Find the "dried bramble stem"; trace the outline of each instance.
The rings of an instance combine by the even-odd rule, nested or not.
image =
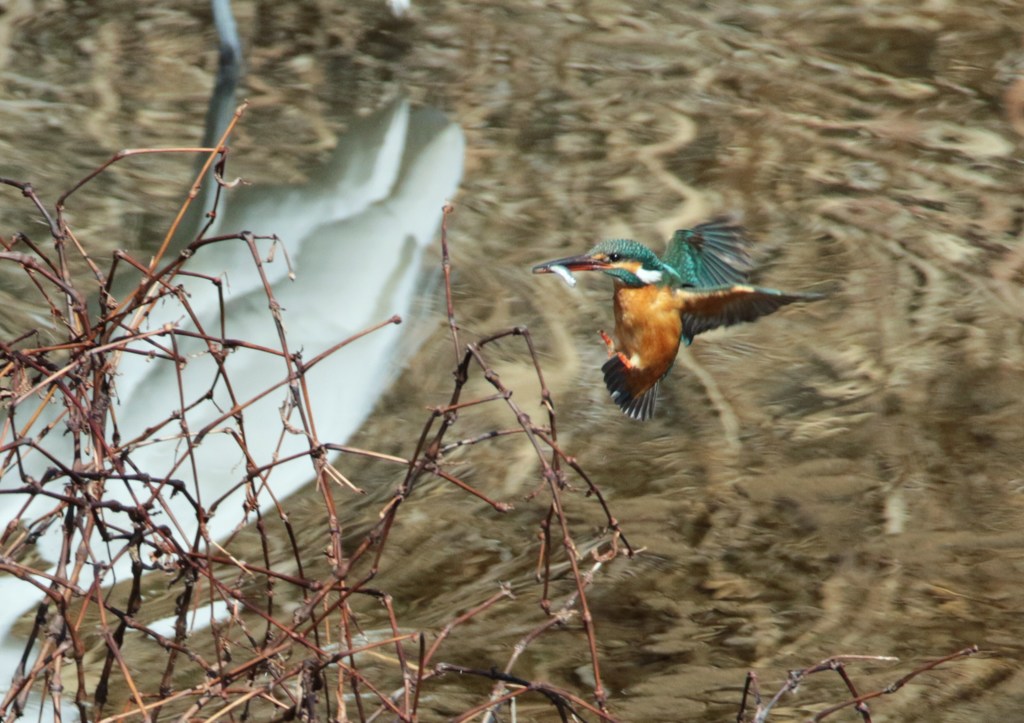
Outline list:
[[[899,659],[889,656],[861,655],[843,655],[833,656],[801,670],[791,670],[785,682],[767,704],[763,704],[757,675],[752,671],[747,675],[742,694],[736,723],[763,723],[785,694],[794,692],[810,675],[827,671],[835,671],[840,677],[852,697],[819,711],[809,720],[818,722],[841,710],[852,707],[858,712],[865,723],[870,723],[872,718],[866,702],[873,699],[896,692],[912,679],[947,662],[971,656],[979,652],[978,646],[971,646],[948,655],[924,663],[886,687],[864,694],[858,693],[857,688],[847,671],[847,664],[855,662],[891,662]],[[753,698],[753,716],[748,718],[748,701]]]

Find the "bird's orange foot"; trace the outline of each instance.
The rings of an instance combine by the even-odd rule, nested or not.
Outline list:
[[[628,370],[631,370],[635,367],[628,357],[623,353],[615,350],[615,344],[612,338],[604,331],[600,329],[599,333],[601,337],[608,349],[609,358],[616,356],[620,359],[624,367]]]

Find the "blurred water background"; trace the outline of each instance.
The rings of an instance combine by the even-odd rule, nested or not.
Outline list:
[[[1015,3],[884,3],[440,2],[417,4],[408,18],[395,19],[384,2],[235,3],[247,66],[241,94],[252,103],[232,145],[231,174],[264,183],[303,183],[354,117],[400,95],[445,112],[466,133],[466,164],[451,235],[456,308],[466,337],[524,323],[535,335],[558,413],[562,443],[599,483],[640,557],[605,566],[590,596],[612,711],[629,721],[734,719],[745,672],[754,668],[768,690],[781,684],[787,671],[838,653],[896,655],[902,663],[870,668],[861,688],[886,684],[917,663],[977,643],[985,654],[927,674],[874,706],[875,720],[1009,721],[1024,707],[1024,535],[1024,215],[1020,163],[1024,116],[1024,11]],[[0,175],[31,181],[50,200],[120,148],[192,144],[200,137],[218,55],[206,2],[134,4],[14,1],[0,17]],[[533,263],[583,250],[602,237],[629,236],[659,248],[672,231],[722,212],[740,213],[758,242],[759,282],[779,289],[831,291],[830,300],[701,338],[676,363],[652,423],[633,424],[609,402],[598,370],[606,352],[596,332],[612,325],[608,283],[585,277],[575,289],[528,272]],[[391,534],[391,563],[374,584],[390,591],[405,626],[437,627],[508,580],[529,596],[543,502],[524,500],[538,479],[531,456],[511,441],[452,469],[517,509],[503,516],[438,482],[422,490],[416,507]],[[68,209],[76,233],[95,248],[140,248],[163,232],[191,178],[192,164],[173,157],[148,157],[112,168]],[[452,356],[441,300],[428,282],[409,330],[426,339],[351,443],[411,455],[427,407],[447,401]],[[587,693],[586,658],[578,630],[570,629],[532,645],[517,672]],[[395,473],[367,462],[344,458],[338,465],[371,494],[347,505],[354,519],[377,508],[394,487]],[[455,631],[450,657],[468,657],[482,667],[503,662],[510,652],[476,627]],[[785,720],[844,696],[838,680],[821,678],[790,697],[774,719]],[[501,350],[502,377],[534,414],[540,407],[521,346]],[[291,507],[313,558],[323,544],[318,496],[300,491]],[[7,188],[0,231],[47,235],[27,202]],[[4,315],[21,317],[26,292],[3,269]],[[525,631],[538,623],[497,609],[485,626]],[[480,428],[508,425],[486,409],[472,420]],[[522,719],[551,720],[555,713],[540,703]],[[429,702],[441,716],[463,694],[448,699]]]

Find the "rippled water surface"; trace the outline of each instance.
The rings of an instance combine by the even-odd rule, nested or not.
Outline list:
[[[1024,291],[1020,153],[1024,122],[1024,14],[1015,3],[780,3],[423,2],[407,23],[391,20],[383,3],[237,3],[247,57],[243,94],[252,101],[232,151],[232,173],[262,181],[295,182],[328,151],[346,118],[398,93],[444,110],[467,134],[466,173],[450,223],[456,312],[466,340],[518,324],[531,328],[555,402],[561,442],[599,485],[639,556],[602,566],[589,590],[611,711],[625,720],[734,720],[746,671],[756,669],[765,692],[775,692],[788,671],[840,653],[900,656],[901,662],[854,668],[861,691],[884,686],[920,663],[977,643],[984,653],[934,670],[872,705],[876,720],[1009,721],[1024,708]],[[0,20],[0,175],[32,181],[49,199],[119,148],[189,144],[199,137],[217,54],[205,3],[91,4],[12,3]],[[629,236],[659,249],[671,232],[723,212],[738,213],[758,240],[759,282],[779,289],[828,291],[829,299],[698,339],[676,362],[651,423],[635,424],[610,404],[598,370],[606,352],[596,330],[612,326],[609,282],[581,275],[577,288],[528,272],[533,263],[584,250],[601,237]],[[545,497],[527,497],[539,482],[537,464],[523,442],[511,438],[450,453],[449,469],[516,509],[504,515],[439,481],[419,488],[399,518],[374,585],[391,593],[404,628],[435,630],[511,581],[518,599],[455,631],[441,658],[483,668],[503,666],[517,640],[544,620],[533,576]],[[79,236],[100,244],[137,246],[161,230],[188,180],[191,163],[162,156],[124,165],[102,177],[70,211]],[[428,339],[352,444],[394,454],[411,455],[428,407],[448,401],[452,354],[440,296],[429,290],[413,328]],[[515,671],[589,696],[593,680],[577,621],[531,644]],[[352,537],[371,523],[401,477],[394,467],[343,457],[338,466],[370,494],[337,497]],[[523,345],[512,339],[491,349],[489,361],[528,413],[540,415],[539,395]],[[822,674],[786,699],[771,720],[792,720],[846,697],[838,677]],[[312,565],[319,564],[325,534],[319,497],[311,492],[289,501]],[[484,700],[488,687],[452,682],[425,703],[438,718]],[[580,546],[600,531],[601,511],[581,493],[567,497]],[[499,405],[463,412],[455,437],[515,424]],[[43,236],[26,203],[7,188],[0,234],[26,229]],[[541,698],[520,708],[520,719],[557,720]]]

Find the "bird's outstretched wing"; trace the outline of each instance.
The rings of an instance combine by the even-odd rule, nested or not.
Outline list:
[[[629,369],[618,355],[613,355],[602,366],[605,383],[613,400],[627,416],[639,421],[645,421],[651,418],[654,413],[660,380],[655,380],[652,384],[646,375],[634,369]]]
[[[663,260],[680,274],[685,284],[700,287],[719,286],[747,283],[747,274],[753,269],[753,263],[748,251],[749,241],[743,228],[728,218],[722,217],[689,229],[677,230],[670,241]]]
[[[679,289],[676,294],[685,294],[686,298],[681,310],[682,323],[682,341],[688,345],[697,334],[722,326],[728,326],[742,322],[749,322],[774,312],[783,306],[796,302],[817,300],[825,297],[815,293],[788,293],[776,290],[745,285],[733,285],[706,289]]]

